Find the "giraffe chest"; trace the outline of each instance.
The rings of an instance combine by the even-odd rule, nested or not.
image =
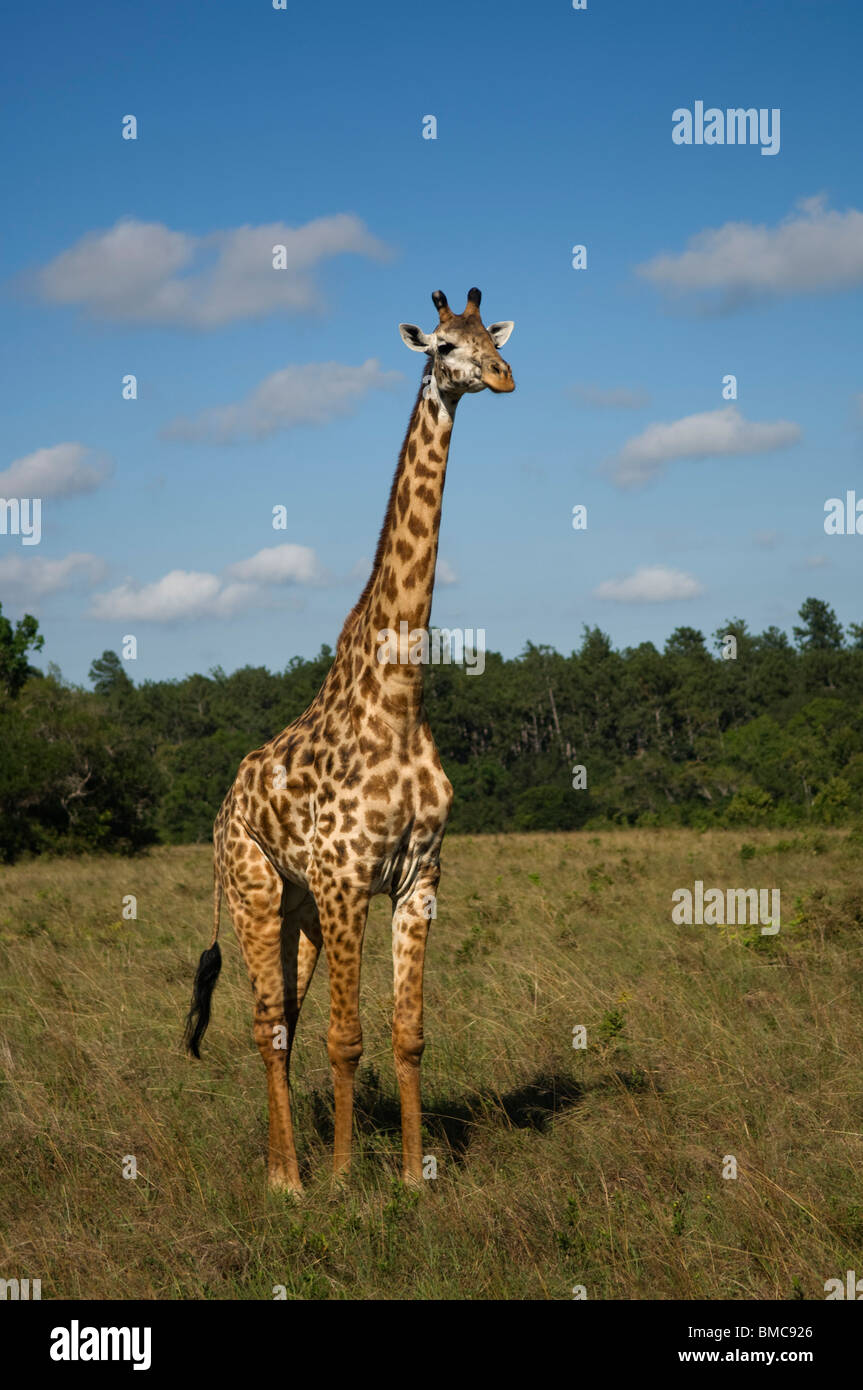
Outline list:
[[[449,809],[452,791],[441,769],[438,776],[434,770],[415,766],[404,767],[394,763],[376,766],[352,786],[333,787],[324,779],[315,798],[315,821],[312,851],[316,864],[333,874],[356,873],[370,883],[373,892],[390,892],[411,877],[419,866],[439,850]]]

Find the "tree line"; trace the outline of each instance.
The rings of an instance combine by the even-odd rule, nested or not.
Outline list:
[[[808,597],[790,636],[774,626],[756,636],[741,619],[730,620],[708,640],[693,627],[677,627],[661,650],[649,642],[617,651],[599,627],[585,627],[578,649],[567,656],[531,642],[512,660],[488,652],[481,678],[453,665],[431,665],[425,675],[425,702],[442,761],[456,791],[450,829],[468,832],[578,829],[611,825],[727,827],[853,824],[863,819],[863,624],[842,628],[828,604]],[[0,857],[8,861],[28,853],[103,850],[130,853],[155,843],[207,842],[213,818],[242,758],[301,714],[318,692],[334,656],[326,645],[314,659],[293,658],[281,673],[255,667],[135,684],[117,653],[106,651],[91,664],[88,689],[67,682],[53,665],[43,674],[29,659],[44,646],[37,622],[29,614],[13,625],[0,612]]]

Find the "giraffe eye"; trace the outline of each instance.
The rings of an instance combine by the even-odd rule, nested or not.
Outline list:
[[[440,355],[444,356],[454,349],[455,345],[451,343],[439,343],[437,350]]]

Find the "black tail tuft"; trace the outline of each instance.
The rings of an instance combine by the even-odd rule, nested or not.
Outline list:
[[[210,1020],[212,994],[220,972],[222,962],[220,949],[217,941],[213,946],[205,950],[201,955],[194,981],[191,1006],[186,1021],[184,1039],[187,1050],[196,1058],[200,1058],[199,1046]]]

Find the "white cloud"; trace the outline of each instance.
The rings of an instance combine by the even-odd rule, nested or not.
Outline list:
[[[790,421],[760,422],[747,421],[736,406],[731,405],[717,410],[689,416],[676,421],[652,423],[640,434],[627,441],[622,450],[605,466],[619,487],[641,486],[660,474],[667,462],[683,458],[692,459],[762,453],[786,447],[797,442],[801,436],[800,426]]]
[[[80,443],[67,442],[37,450],[16,460],[4,471],[0,473],[0,496],[59,498],[93,491],[103,483],[113,470],[110,461]]]
[[[659,255],[636,268],[640,275],[669,294],[718,294],[722,308],[734,307],[757,297],[832,290],[863,284],[863,213],[852,208],[844,213],[827,209],[823,195],[798,201],[795,211],[775,227],[744,222],[731,222],[703,231],[692,237],[683,253]]]
[[[98,583],[104,576],[106,569],[105,563],[95,555],[84,553],[73,553],[61,559],[53,560],[34,554],[14,553],[0,557],[0,585],[13,589],[26,602],[28,598],[41,598],[77,585]]]
[[[693,577],[681,571],[662,566],[641,566],[632,575],[618,580],[608,580],[601,582],[593,592],[597,599],[624,602],[664,602],[695,598],[703,592],[701,584]]]
[[[779,533],[775,530],[769,529],[754,532],[752,539],[754,543],[761,549],[770,550],[774,549],[780,537]]]
[[[242,437],[265,438],[280,430],[306,424],[319,424],[333,417],[348,415],[369,391],[391,388],[402,379],[401,372],[382,372],[377,359],[369,359],[360,366],[349,366],[335,362],[308,364],[283,368],[267,377],[244,401],[203,411],[195,417],[176,419],[163,430],[163,438],[224,444],[231,443]]]
[[[458,575],[454,569],[447,560],[439,558],[436,567],[435,580],[438,585],[449,586],[458,583]]]
[[[96,618],[129,621],[156,621],[167,622],[207,617],[225,617],[232,616],[251,603],[258,594],[254,585],[225,584],[215,574],[175,570],[149,584],[141,585],[129,580],[105,593],[94,596],[89,615]]]
[[[289,582],[314,583],[322,577],[315,551],[308,547],[290,543],[285,543],[278,546],[262,549],[254,556],[229,566],[226,573],[240,581],[267,584],[280,584]]]
[[[649,404],[650,398],[646,391],[639,389],[634,390],[624,387],[603,388],[593,384],[579,383],[570,388],[570,394],[586,406],[597,408],[624,409],[639,409]]]
[[[800,567],[807,570],[813,570],[825,567],[829,563],[823,554],[812,554],[804,558],[800,563]]]
[[[242,319],[309,311],[321,305],[313,271],[319,263],[345,252],[384,260],[390,250],[369,232],[358,216],[342,213],[318,218],[296,228],[279,222],[255,226],[243,226],[200,236],[174,231],[164,225],[125,217],[109,229],[87,234],[35,274],[41,296],[50,303],[79,305],[93,316],[119,322],[148,322],[209,329]],[[286,246],[286,269],[273,269],[273,246]]]
[[[259,551],[256,555],[228,566],[223,577],[207,572],[175,570],[150,583],[142,584],[130,579],[101,594],[93,595],[89,617],[120,621],[173,622],[206,618],[229,618],[253,606],[269,606],[272,602],[266,586],[291,583],[306,584],[321,582],[323,575],[314,550],[300,545],[287,543]]]

